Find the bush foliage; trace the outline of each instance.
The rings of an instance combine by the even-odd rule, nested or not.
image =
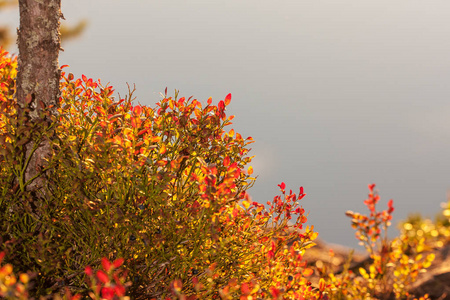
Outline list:
[[[85,296],[95,299],[387,299],[412,299],[406,287],[432,262],[432,255],[422,254],[427,246],[435,248],[442,230],[431,233],[435,243],[429,246],[425,237],[419,238],[411,233],[418,225],[405,226],[400,236],[391,242],[383,235],[390,223],[393,206],[391,201],[387,211],[377,212],[374,207],[379,198],[371,184],[368,204],[370,216],[349,212],[358,238],[365,245],[372,260],[371,265],[353,272],[347,268],[341,274],[334,274],[326,268],[312,268],[303,259],[303,255],[314,243],[317,235],[312,226],[306,226],[307,216],[299,202],[305,195],[302,187],[296,194],[280,183],[280,193],[265,205],[252,201],[247,191],[254,182],[249,146],[253,141],[228,128],[234,116],[226,116],[226,107],[230,104],[231,94],[213,106],[211,98],[204,103],[192,98],[165,95],[153,108],[135,103],[131,89],[126,97],[115,100],[113,87],[83,76],[77,80],[71,73],[62,73],[60,102],[56,114],[49,114],[51,108],[43,109],[42,122],[30,122],[26,108],[20,109],[15,97],[16,60],[0,49],[0,238],[2,253],[0,257],[0,296],[13,299],[27,299],[32,296],[59,299],[78,299]],[[52,152],[38,176],[45,178],[44,190],[38,195],[29,193],[27,187],[35,178],[25,181],[24,173],[32,153],[25,151],[27,144],[38,145],[44,141],[50,141]],[[449,223],[441,222],[440,229]]]

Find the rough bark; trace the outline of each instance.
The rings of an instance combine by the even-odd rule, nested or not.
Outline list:
[[[20,27],[18,31],[18,46],[19,50],[17,84],[16,94],[19,107],[23,110],[28,107],[27,119],[33,124],[41,124],[49,121],[47,117],[41,116],[41,112],[46,108],[53,107],[50,112],[56,113],[60,92],[59,88],[60,72],[58,57],[60,49],[60,19],[62,15],[60,10],[61,6],[61,0],[19,0],[20,16]],[[32,156],[25,173],[24,183],[28,181],[45,168],[46,158],[50,152],[49,138],[44,138]],[[27,190],[40,193],[42,185],[45,179],[41,176],[28,185]],[[35,142],[31,142],[26,145],[25,155],[29,157]]]

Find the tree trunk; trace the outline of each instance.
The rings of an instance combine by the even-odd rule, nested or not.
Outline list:
[[[60,47],[60,24],[59,20],[62,16],[61,11],[61,0],[19,0],[20,18],[20,27],[18,31],[18,46],[19,50],[17,84],[16,94],[20,112],[29,109],[26,114],[27,120],[32,124],[50,123],[49,117],[41,114],[45,108],[55,115],[60,93],[59,87],[60,73],[58,58]],[[26,144],[24,152],[25,158],[30,157],[22,184],[29,182],[38,175],[45,168],[46,162],[45,158],[49,156],[51,150],[49,137],[44,137],[38,145],[33,141]],[[41,188],[45,179],[44,176],[39,176],[25,188],[34,194],[42,196],[44,192]],[[43,127],[36,126],[34,130],[41,130]],[[31,150],[37,146],[36,151]]]

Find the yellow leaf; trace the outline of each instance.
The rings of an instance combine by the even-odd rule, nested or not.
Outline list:
[[[251,166],[249,166],[248,171],[249,176],[250,175],[253,174],[253,167]]]
[[[303,249],[308,249],[313,247],[318,244],[315,243],[313,242],[308,242],[303,244]]]
[[[360,274],[364,277],[362,278],[369,279],[369,276],[364,268],[360,267],[359,270]]]
[[[164,154],[166,152],[166,148],[165,144],[162,144],[159,152],[160,154]]]
[[[242,200],[244,201],[242,203],[245,208],[248,209],[250,205],[250,202],[246,200]]]

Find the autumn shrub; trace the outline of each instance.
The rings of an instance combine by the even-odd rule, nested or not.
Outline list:
[[[402,235],[406,236],[408,239],[413,241],[419,239],[423,239],[424,243],[425,251],[428,251],[441,248],[446,245],[448,245],[450,241],[450,201],[442,204],[442,211],[436,216],[434,220],[424,217],[420,214],[417,213],[409,215],[407,219],[401,222],[399,227]]]
[[[399,236],[392,240],[387,237],[387,229],[391,225],[392,213],[394,209],[392,199],[388,203],[388,210],[376,211],[376,205],[380,198],[374,184],[370,184],[368,197],[364,202],[369,209],[369,215],[363,215],[348,210],[347,215],[352,218],[352,226],[356,231],[356,237],[366,249],[370,257],[370,261],[365,265],[354,269],[350,269],[350,263],[346,264],[340,274],[328,273],[324,270],[320,270],[330,288],[330,295],[332,299],[413,299],[414,295],[410,294],[408,290],[411,284],[415,282],[420,272],[424,272],[431,264],[434,258],[434,253],[424,253],[426,242],[424,238],[413,238],[403,231]],[[428,299],[426,295],[419,299]]]
[[[0,297],[12,299],[28,299],[28,285],[30,280],[30,276],[28,274],[24,273],[17,276],[13,271],[13,266],[10,264],[2,264],[5,254],[4,252],[0,252]]]
[[[192,282],[186,284],[193,284],[196,292],[192,295],[183,293],[182,288],[186,282],[176,280],[174,288],[175,295],[181,299],[186,296],[195,296],[191,299],[205,299],[214,298],[215,290],[219,289],[219,296],[223,299],[328,299],[324,287],[320,289],[313,288],[308,278],[312,275],[313,271],[302,258],[305,250],[315,245],[313,241],[317,236],[312,227],[302,227],[307,220],[303,209],[299,204],[299,200],[304,197],[303,188],[301,188],[298,195],[290,191],[286,192],[284,183],[280,183],[279,187],[282,195],[274,197],[273,201],[268,203],[268,211],[264,210],[264,205],[244,199],[243,203],[243,209],[239,207],[234,208],[232,214],[237,214],[237,223],[228,227],[234,230],[224,239],[217,240],[219,245],[228,240],[236,245],[244,243],[248,245],[248,254],[237,247],[231,248],[238,256],[224,268],[214,262],[206,271],[206,281],[201,279],[197,276],[192,277]],[[232,269],[231,273],[227,276],[228,269]],[[229,214],[226,219],[232,220]],[[245,228],[253,228],[250,232]],[[236,272],[240,269],[246,272]],[[227,279],[223,280],[225,274]]]
[[[90,289],[88,293],[89,298],[95,300],[129,300],[131,297],[125,296],[126,288],[130,283],[126,282],[127,272],[122,270],[121,266],[124,259],[118,259],[112,262],[103,257],[101,262],[102,268],[99,270],[94,270],[89,266],[86,267],[84,272],[87,275],[86,282]],[[2,265],[2,261],[5,255],[5,252],[0,252],[0,297],[13,300],[32,299],[36,299],[29,296],[29,287],[31,281],[35,275],[29,273],[15,274],[12,264],[6,264]],[[52,300],[78,300],[82,299],[82,294],[73,294],[67,286],[62,294],[54,294]]]
[[[19,107],[14,98],[15,62],[2,51],[0,57],[1,74],[0,115],[0,167],[1,242],[6,253],[5,262],[18,272],[35,274],[29,290],[32,295],[41,296],[67,292],[85,294],[101,292],[87,284],[86,265],[98,270],[104,261],[123,261],[123,267],[127,274],[128,295],[134,299],[142,299],[174,297],[195,299],[244,297],[312,299],[326,298],[325,288],[313,289],[307,278],[313,273],[302,260],[302,255],[317,236],[312,227],[302,228],[307,219],[299,201],[304,195],[302,187],[298,195],[292,192],[286,193],[284,183],[280,184],[281,195],[265,206],[251,200],[246,190],[253,184],[248,145],[254,141],[226,128],[234,117],[225,115],[231,99],[231,94],[214,106],[209,98],[206,104],[191,98],[168,97],[167,92],[154,108],[135,104],[132,89],[126,97],[115,100],[112,87],[86,77],[75,79],[71,73],[62,72],[61,89],[62,94],[56,113],[49,113],[56,108],[43,108],[42,122],[29,122],[27,107]],[[50,141],[52,151],[45,168],[38,171],[36,178],[25,180],[24,174],[33,151],[25,151],[27,144],[39,145],[44,141]],[[35,194],[29,192],[26,186],[44,178],[44,189]]]

